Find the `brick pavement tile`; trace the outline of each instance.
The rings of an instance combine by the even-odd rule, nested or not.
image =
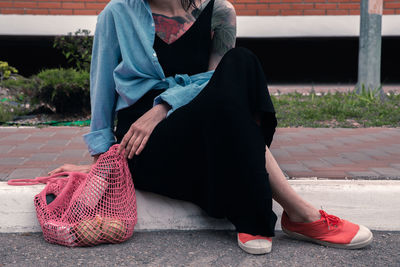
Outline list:
[[[312,171],[303,165],[298,163],[296,164],[280,164],[278,165],[282,168],[281,169],[287,172],[297,172],[295,171],[304,172],[310,172]]]
[[[38,136],[31,136],[27,139],[23,141],[26,143],[45,143],[52,137]]]
[[[29,161],[36,162],[43,162],[41,161],[48,162],[55,161],[58,156],[58,153],[34,153],[29,159]]]
[[[4,126],[0,126],[0,132],[15,132],[19,129],[16,127],[10,127]]]
[[[40,150],[40,148],[45,144],[41,143],[34,143],[27,142],[19,144],[15,147],[14,151],[35,151]]]
[[[72,149],[83,149],[88,150],[87,146],[86,145],[86,144],[73,143],[69,143],[65,148]]]
[[[392,167],[400,170],[400,163],[393,163],[388,165]]]
[[[341,146],[335,146],[329,147],[329,149],[324,151],[328,154],[326,155],[339,155],[340,153],[347,152],[354,152],[354,146],[352,145],[343,145]]]
[[[297,159],[289,158],[280,158],[278,159],[276,158],[278,165],[285,164],[299,164],[299,161]]]
[[[26,134],[18,133],[14,133],[16,134],[9,135],[0,139],[2,141],[11,141],[9,142],[16,141],[23,141],[29,138],[31,134],[27,133]]]
[[[63,145],[53,145],[45,144],[40,148],[40,152],[45,153],[60,153],[66,149],[67,147],[67,146]],[[69,148],[69,145],[68,147]]]
[[[364,154],[359,152],[344,152],[339,155],[342,157],[347,158],[353,161],[365,161],[372,160],[372,158],[367,155]]]
[[[392,146],[382,146],[382,148],[381,149],[386,152],[391,154],[400,155],[400,149],[397,147],[395,147],[391,145]]]
[[[350,177],[359,178],[376,179],[380,177],[381,175],[375,172],[371,171],[350,171],[352,172],[347,172]]]
[[[297,146],[281,146],[281,150],[282,149],[289,152],[290,153],[310,153],[310,151],[303,147],[299,145]]]
[[[51,164],[55,162],[56,161],[35,161],[28,158],[27,159],[23,164],[22,166],[25,168],[37,168],[39,165],[41,168],[45,168]],[[19,167],[21,167],[20,165]]]
[[[288,157],[291,155],[286,151],[282,149],[278,148],[271,148],[270,150],[272,154],[275,158]]]
[[[391,136],[400,137],[400,129],[388,129],[385,131],[385,135],[386,134]]]
[[[0,158],[19,158],[29,158],[32,154],[36,153],[34,151],[30,151],[16,150],[11,150],[9,153],[0,155]]]
[[[362,168],[363,169],[368,169],[372,167],[381,167],[386,168],[384,167],[389,167],[390,164],[394,162],[388,162],[386,159],[385,161],[373,159],[374,160],[368,161],[357,162],[355,163],[350,165],[350,167],[347,163],[347,165],[341,164],[335,164],[335,167],[341,167],[345,168],[349,167],[349,171],[350,171],[354,168],[355,169],[353,170]]]
[[[77,164],[82,165],[88,165],[93,163],[93,159],[92,158],[82,161],[81,161]]]
[[[61,129],[57,129],[55,136],[74,135],[78,134],[82,131],[78,128],[59,128]]]
[[[316,159],[314,160],[301,160],[300,163],[301,163],[307,167],[310,168],[318,167],[321,168],[325,168],[332,167],[332,165],[322,160]]]
[[[51,139],[53,140],[48,140],[47,143],[49,145],[64,146],[68,145],[71,142],[70,139]]]
[[[340,147],[344,146],[344,143],[338,141],[330,140],[322,140],[324,141],[319,141],[320,144],[331,147]]]
[[[53,162],[52,163],[56,164],[62,166],[60,165],[69,164],[80,164],[80,162],[90,160],[92,159],[89,157],[81,157],[79,158],[59,158]]]
[[[28,179],[32,179],[39,176],[43,176],[45,175],[44,170],[43,168],[21,168],[14,170],[7,178],[7,180],[14,179],[24,179],[22,178]]]
[[[355,144],[362,143],[362,141],[356,138],[354,138],[346,136],[347,137],[336,137],[332,140],[340,142],[344,144]]]
[[[325,135],[326,133],[326,132],[323,128],[319,129],[315,128],[317,129],[308,129],[304,131],[303,130],[303,134],[308,136],[313,137],[315,136],[318,137],[322,135]]]
[[[271,145],[274,148],[281,148],[283,146],[296,146],[300,143],[299,142],[298,140],[294,140],[285,142],[275,141],[274,139]]]
[[[336,165],[341,164],[345,165],[350,164],[354,164],[354,162],[346,158],[340,157],[336,156],[338,157],[322,157],[322,159],[330,163],[331,164]]]
[[[308,150],[324,150],[328,149],[327,147],[321,144],[315,143],[311,143],[307,144],[301,144],[301,146],[306,148]]]
[[[0,173],[0,181],[6,181],[9,174],[10,173]]]
[[[42,132],[54,132],[58,129],[60,128],[58,127],[50,126],[46,126],[42,128],[40,128],[41,133]]]
[[[9,152],[16,147],[12,144],[10,145],[0,145],[0,152],[1,154],[5,154]]]
[[[32,133],[32,137],[51,137],[55,135],[57,133],[54,131],[40,131],[38,132]]]
[[[59,159],[64,158],[80,158],[84,157],[88,154],[88,150],[86,149],[65,149],[64,151],[59,154]]]
[[[74,138],[70,139],[71,143],[75,143],[84,144],[84,141],[82,136],[77,136],[79,137],[72,137]],[[274,135],[274,142],[276,138],[275,137]]]
[[[360,149],[359,152],[378,159],[389,157],[391,157],[391,155],[383,151],[378,148],[375,147],[375,149],[368,148],[366,149]]]
[[[381,132],[377,132],[379,133],[371,133],[367,135],[370,136],[370,137],[378,140],[381,139],[386,139],[387,137],[387,135]]]
[[[377,140],[376,139],[368,135],[356,135],[354,136],[353,137],[353,138],[363,141],[369,142],[373,142]]]
[[[278,129],[275,133],[275,135],[284,137],[286,138],[295,139],[300,136],[302,136],[302,133],[298,132],[292,132],[284,131],[286,132],[278,131]]]
[[[17,166],[22,164],[26,162],[27,159],[24,157],[8,157],[4,158],[1,158],[0,161],[0,165],[6,165]]]
[[[393,168],[387,167],[389,168],[370,168],[371,170],[380,174],[384,176],[391,177],[400,177],[400,170]]]

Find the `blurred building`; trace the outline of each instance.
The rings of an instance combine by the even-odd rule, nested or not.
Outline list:
[[[359,20],[360,6],[359,0],[230,0],[236,9],[238,17],[238,46],[245,46],[252,50],[261,58],[266,73],[271,83],[356,83],[357,77]],[[59,51],[52,48],[52,41],[55,35],[62,35],[81,29],[88,29],[94,33],[97,16],[108,2],[107,0],[52,0],[0,0],[0,60],[5,60],[19,69],[21,73],[28,76],[36,72],[42,67],[66,66],[65,60]],[[400,72],[397,66],[400,61],[400,6],[400,0],[384,0],[382,32],[383,37],[382,48],[382,82],[387,84],[392,83],[400,84]]]

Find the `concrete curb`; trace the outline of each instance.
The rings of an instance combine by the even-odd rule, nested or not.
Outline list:
[[[364,225],[374,230],[400,231],[400,214],[399,210],[400,204],[400,180],[327,180],[305,179],[289,181],[293,188],[307,200],[318,207],[322,206],[327,212]],[[226,220],[214,219],[207,216],[196,206],[190,203],[176,200],[150,193],[137,190],[138,220],[135,231],[164,230],[234,229],[232,225]],[[33,201],[34,195],[41,191],[44,185],[26,186],[8,186],[6,182],[0,182],[0,233],[23,232],[41,232],[40,226],[37,221]],[[279,217],[283,211],[278,204],[274,202],[274,210]],[[278,220],[277,229],[281,228]]]

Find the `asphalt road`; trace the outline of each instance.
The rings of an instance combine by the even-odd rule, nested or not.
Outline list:
[[[283,233],[278,231],[273,241],[273,250],[271,254],[257,256],[246,254],[237,245],[235,232],[229,231],[162,231],[158,232],[135,232],[130,240],[122,244],[102,245],[95,247],[71,248],[50,244],[45,241],[40,233],[26,234],[0,234],[0,266],[123,266],[274,266],[392,266],[400,266],[400,232],[384,232],[374,231],[374,241],[369,247],[359,250],[348,250],[329,248],[309,243],[292,240],[286,237]]]

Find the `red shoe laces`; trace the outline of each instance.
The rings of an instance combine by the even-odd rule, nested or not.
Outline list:
[[[320,214],[321,214],[321,218],[323,218],[326,222],[328,226],[328,230],[330,230],[330,225],[335,226],[339,223],[341,219],[339,217],[332,215],[327,214],[325,211],[321,210],[319,210]]]

